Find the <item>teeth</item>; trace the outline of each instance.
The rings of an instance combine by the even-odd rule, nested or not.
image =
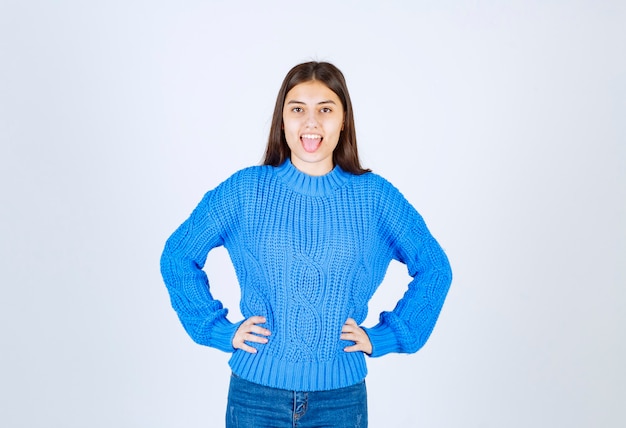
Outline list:
[[[301,138],[310,139],[318,139],[322,138],[321,135],[313,134],[303,134]]]

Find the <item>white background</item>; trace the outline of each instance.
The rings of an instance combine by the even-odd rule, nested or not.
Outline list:
[[[621,427],[626,425],[625,267],[626,253],[626,9],[623,1],[362,1],[272,2],[127,0],[102,2],[0,0],[0,426],[9,427],[220,427],[223,423],[229,373],[226,354],[192,343],[177,320],[159,273],[159,257],[166,238],[186,218],[203,194],[240,168],[261,162],[278,85],[292,65],[312,59],[332,61],[343,70],[351,90],[363,163],[395,184],[422,214],[449,256],[456,276],[432,339],[419,353],[369,360],[370,427]],[[214,293],[228,305],[236,322],[238,288],[224,250],[211,253],[207,266]],[[392,308],[409,280],[402,265],[394,265],[371,305],[367,325],[375,324],[379,311]]]

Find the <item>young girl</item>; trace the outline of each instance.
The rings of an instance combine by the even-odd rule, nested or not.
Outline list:
[[[167,241],[161,260],[161,271],[175,309],[186,331],[198,343],[232,353],[229,364],[232,371],[226,419],[226,427],[367,427],[367,417],[365,356],[376,357],[393,352],[414,353],[424,345],[435,325],[451,281],[451,270],[446,256],[427,228],[422,218],[397,189],[381,177],[360,166],[352,107],[343,73],[330,63],[310,62],[295,66],[286,76],[278,94],[263,165],[244,168],[207,193],[189,217]],[[234,323],[227,318],[227,310],[212,296],[203,267],[210,249],[223,245],[228,250],[241,288],[241,311],[245,319]],[[366,319],[368,302],[383,279],[389,263],[394,259],[406,264],[411,279],[406,292],[393,311],[381,313],[378,325],[368,328],[359,325]]]

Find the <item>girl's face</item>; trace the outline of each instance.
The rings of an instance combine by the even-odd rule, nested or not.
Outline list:
[[[299,170],[309,175],[320,176],[329,172],[334,168],[332,154],[338,143],[344,120],[344,110],[341,102],[336,94],[320,81],[309,81],[294,86],[287,94],[283,108],[283,125],[285,137],[291,152],[291,162]]]

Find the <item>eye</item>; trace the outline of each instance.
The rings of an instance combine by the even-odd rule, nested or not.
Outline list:
[[[299,113],[303,112],[303,108],[301,107],[294,107],[290,110],[295,113]]]
[[[320,110],[320,112],[324,113],[328,113],[332,112],[332,109],[329,107],[322,107]]]

